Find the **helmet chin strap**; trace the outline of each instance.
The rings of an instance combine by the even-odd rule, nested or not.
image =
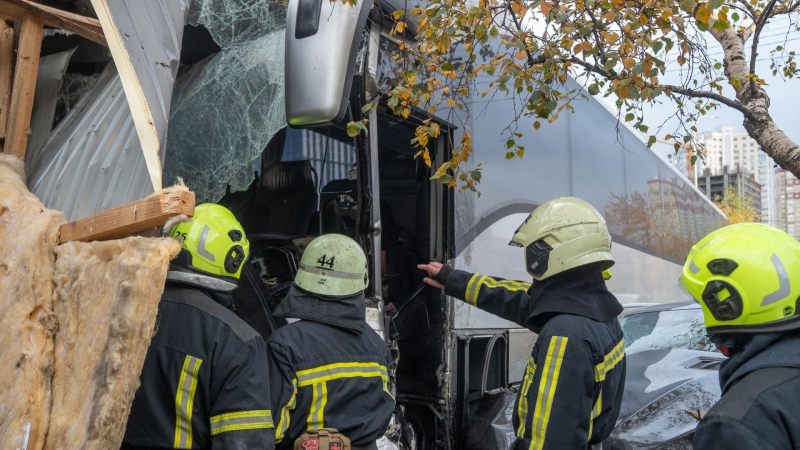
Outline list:
[[[171,270],[167,272],[166,280],[177,282],[218,292],[231,292],[237,288],[237,284],[224,280],[202,274]]]

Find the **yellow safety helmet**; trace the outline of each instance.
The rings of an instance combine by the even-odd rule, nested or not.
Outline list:
[[[195,214],[190,221],[178,224],[170,232],[170,237],[182,237],[182,249],[188,251],[191,257],[187,264],[194,269],[213,275],[239,279],[243,265],[249,256],[249,244],[242,227],[233,214],[226,208],[216,204],[207,203],[199,205],[195,208]]]
[[[595,262],[603,262],[602,269],[606,270],[615,264],[611,252],[611,238],[604,219],[590,204],[580,199],[569,197],[561,197],[546,202],[533,211],[516,231],[509,245],[525,248],[525,262],[528,273],[536,280],[541,280],[570,269]]]
[[[774,332],[800,328],[800,316],[797,303],[800,296],[800,243],[784,232],[765,224],[747,223],[727,226],[709,234],[692,248],[682,271],[681,282],[694,299],[702,305],[708,334],[731,333],[751,333]]]

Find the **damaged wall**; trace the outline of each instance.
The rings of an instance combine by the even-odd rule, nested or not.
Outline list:
[[[53,334],[57,329],[57,321],[53,313],[54,248],[58,242],[58,230],[65,221],[63,214],[45,207],[25,186],[23,162],[14,156],[0,154],[0,266],[0,326],[3,344],[0,348],[0,447],[8,449],[24,448],[25,430],[29,429],[27,449],[39,449],[43,445],[49,416],[50,394],[50,383],[53,372]]]
[[[0,269],[0,337],[4,344],[0,349],[0,448],[36,450],[44,449],[111,449],[120,447],[130,407],[152,334],[169,262],[181,250],[178,239],[137,238],[87,243],[70,242],[57,247],[59,229],[65,221],[63,214],[45,207],[25,186],[22,162],[14,156],[0,154]]]
[[[55,339],[55,372],[52,391],[53,403],[45,449],[56,450],[67,448],[100,450],[118,448],[122,440],[130,408],[152,334],[169,262],[180,250],[179,240],[130,237],[120,240],[86,243],[72,242],[56,247],[55,310],[60,326]]]
[[[169,128],[164,179],[170,181],[180,175],[196,194],[198,203],[218,201],[225,193],[229,182],[233,191],[244,191],[254,179],[253,164],[276,132],[285,126],[284,87],[284,41],[285,5],[255,0],[194,0],[186,23],[205,26],[222,51],[188,68],[178,79],[174,90]]]
[[[34,162],[27,167],[29,173],[28,186],[47,206],[63,212],[69,220],[75,220],[146,197],[153,192],[136,130],[123,88],[113,63],[109,63],[91,90],[86,93],[53,132],[37,155],[27,155],[27,160]]]

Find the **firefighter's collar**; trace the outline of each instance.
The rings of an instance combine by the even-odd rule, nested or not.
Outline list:
[[[235,283],[210,276],[190,272],[174,270],[168,270],[166,280],[219,292],[233,292],[237,287]]]
[[[351,296],[333,299],[327,298],[323,299],[292,284],[286,296],[280,303],[274,313],[275,316],[286,318],[295,318],[341,328],[359,335],[363,333],[365,325],[366,303],[363,291]]]

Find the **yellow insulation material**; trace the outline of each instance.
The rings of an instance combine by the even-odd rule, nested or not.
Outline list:
[[[55,309],[60,325],[55,341],[55,372],[52,392],[53,400],[49,430],[44,448],[49,450],[76,449],[117,449],[121,444],[129,411],[152,334],[169,262],[181,249],[178,239],[129,238],[102,242],[70,242],[56,247]]]
[[[0,449],[54,450],[91,449],[116,449],[120,447],[130,407],[155,324],[158,305],[163,289],[169,262],[181,250],[178,240],[136,237],[102,242],[70,242],[57,247],[59,227],[66,221],[62,213],[47,208],[25,187],[22,162],[12,156],[0,154],[0,334],[3,344],[0,348]]]
[[[52,304],[54,272],[54,248],[58,241],[58,231],[65,218],[60,212],[45,208],[38,198],[29,192],[23,180],[23,165],[19,159],[10,155],[0,155],[0,334],[2,342],[0,346],[0,449],[22,449],[26,435],[25,430],[29,426],[27,449],[41,449],[44,442],[49,413],[51,380],[53,373],[53,335],[58,327]]]

